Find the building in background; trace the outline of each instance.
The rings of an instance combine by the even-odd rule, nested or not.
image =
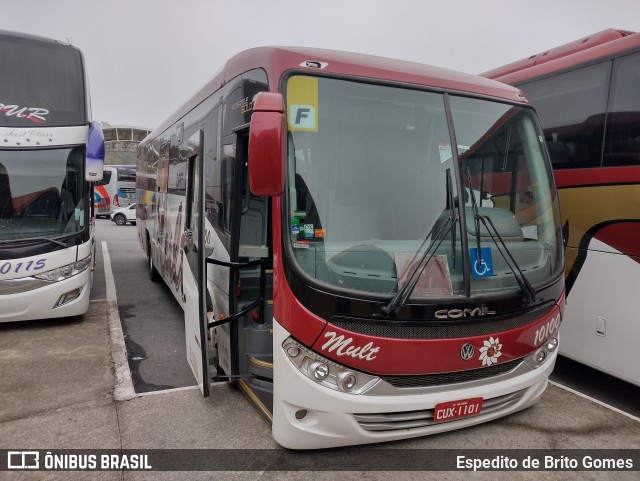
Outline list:
[[[97,183],[94,189],[94,204],[97,216],[104,216],[108,217],[115,208],[126,206],[136,202],[135,182],[136,174],[136,154],[138,144],[150,133],[150,129],[130,126],[112,126],[106,123],[102,123],[102,128],[105,139],[105,169],[103,180]]]

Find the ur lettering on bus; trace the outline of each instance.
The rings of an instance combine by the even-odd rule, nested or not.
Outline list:
[[[6,116],[15,116],[19,118],[25,118],[36,123],[42,123],[47,120],[45,116],[50,113],[47,109],[36,107],[23,107],[13,104],[14,105],[0,103],[0,112],[4,112]]]

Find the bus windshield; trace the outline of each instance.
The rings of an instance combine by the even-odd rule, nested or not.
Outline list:
[[[292,76],[287,81],[287,110],[289,115],[288,178],[288,226],[291,246],[299,268],[314,279],[337,287],[379,294],[392,294],[404,285],[420,261],[428,259],[412,297],[445,297],[465,294],[465,288],[462,234],[467,236],[469,249],[490,250],[481,261],[488,265],[481,276],[471,275],[471,293],[488,293],[520,288],[514,271],[500,253],[497,243],[503,242],[532,285],[560,275],[562,258],[557,200],[543,142],[534,113],[530,109],[478,99],[449,95],[454,131],[449,130],[444,94],[327,78]],[[490,219],[496,228],[490,235],[483,223],[475,230],[476,217]],[[455,164],[451,146],[455,137],[459,162]]]
[[[0,151],[0,242],[8,240],[32,238],[51,238],[78,233],[83,230],[85,221],[84,202],[86,185],[84,179],[84,147],[42,150]]]
[[[76,48],[52,42],[42,42],[23,37],[7,36],[0,34],[0,64],[2,68],[0,75],[0,127],[50,127],[86,124],[84,77],[81,54]]]

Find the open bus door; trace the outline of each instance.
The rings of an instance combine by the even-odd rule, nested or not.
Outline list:
[[[264,346],[264,333],[270,333],[271,308],[266,309],[268,289],[265,283],[269,253],[267,234],[267,197],[280,195],[283,191],[284,179],[284,154],[286,150],[286,128],[282,95],[263,92],[257,95],[250,130],[238,130],[235,134],[236,142],[234,151],[238,157],[233,183],[236,187],[232,209],[239,219],[232,224],[231,235],[234,253],[229,260],[217,257],[205,240],[209,236],[205,232],[205,192],[206,164],[203,160],[204,133],[200,132],[188,139],[189,150],[198,145],[188,160],[187,187],[183,244],[183,292],[187,360],[205,398],[209,391],[209,354],[222,368],[221,376],[242,383],[242,379],[255,377],[254,364],[261,368],[270,365],[268,355],[264,360],[259,353],[245,351],[248,345],[260,345],[270,352],[271,346]],[[228,299],[207,299],[207,265],[227,270],[227,275],[214,276],[214,283],[228,283]],[[207,334],[216,328],[219,332],[215,335],[218,352],[208,352]],[[224,286],[220,285],[218,295],[225,295]],[[238,292],[242,276],[242,295]],[[271,374],[263,374],[257,377],[269,378]],[[213,312],[215,305],[220,312]]]
[[[204,211],[204,185],[202,148],[203,142],[203,131],[199,131],[189,139],[189,146],[195,146],[195,155],[188,157],[187,188],[184,211],[185,219],[185,229],[183,237],[183,273],[182,294],[184,305],[184,314],[187,361],[203,395],[207,397],[209,393],[209,384],[207,339],[206,270],[205,261],[206,257],[203,215]]]

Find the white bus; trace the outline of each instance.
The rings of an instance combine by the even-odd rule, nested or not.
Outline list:
[[[535,114],[518,89],[482,78],[412,63],[326,50],[263,47],[238,54],[207,85],[140,144],[138,155],[138,237],[148,257],[151,279],[163,278],[184,310],[187,360],[204,394],[208,394],[210,372],[231,379],[270,421],[276,442],[295,449],[321,448],[394,440],[437,433],[489,421],[532,405],[543,393],[556,358],[564,298],[564,262],[557,194],[542,134]]]
[[[492,70],[483,75],[520,87],[538,112],[549,151],[561,200],[566,248],[567,314],[561,332],[564,338],[559,354],[639,386],[640,386],[640,364],[636,356],[637,342],[640,337],[640,305],[638,283],[640,279],[640,33],[609,29]]]
[[[71,45],[43,38],[2,31],[0,35],[0,196],[0,322],[44,319],[83,314],[88,308],[94,260],[94,230],[90,214],[91,196],[91,182],[102,179],[104,143],[100,126],[90,121],[90,105],[82,52]]]

